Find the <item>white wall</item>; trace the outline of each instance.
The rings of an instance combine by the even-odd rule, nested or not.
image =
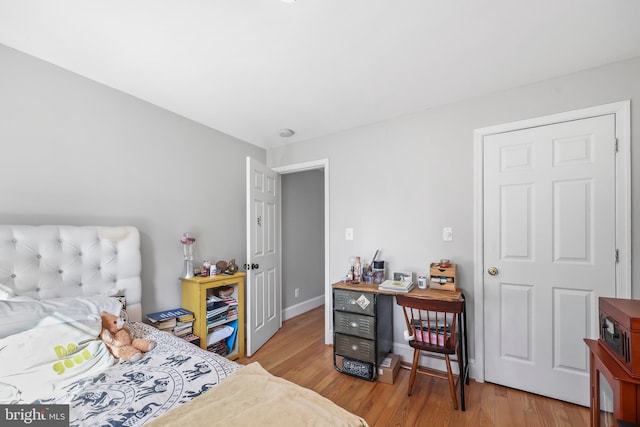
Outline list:
[[[387,260],[390,270],[406,270],[426,274],[428,263],[446,257],[458,264],[459,283],[467,296],[470,322],[469,337],[473,342],[473,267],[473,129],[628,99],[632,100],[632,129],[640,129],[640,111],[635,104],[640,102],[640,57],[630,60],[502,92],[476,98],[301,143],[267,150],[267,164],[272,167],[328,158],[331,164],[330,179],[330,274],[329,281],[338,281],[348,266],[349,256],[360,255],[369,260],[377,249],[381,249],[381,258]],[[395,311],[395,337],[402,337],[402,315]],[[454,238],[452,242],[442,242],[442,229],[453,226]],[[640,150],[632,149],[632,169],[640,167]],[[632,202],[635,207],[639,202],[640,185],[632,185]],[[633,230],[640,226],[640,209],[633,209]],[[346,241],[343,234],[346,227],[354,227],[354,241]],[[632,247],[638,248],[640,234],[633,232]],[[634,281],[632,295],[640,296],[640,284]],[[639,273],[640,262],[633,262],[633,278]],[[632,133],[632,147],[639,142],[638,134]],[[633,180],[637,184],[640,180],[634,173]],[[470,342],[472,358],[474,345]],[[637,252],[633,259],[640,259]]]
[[[245,156],[251,156],[264,163],[266,159],[265,150],[198,124],[140,100],[4,46],[0,47],[0,224],[132,225],[139,228],[141,235],[143,270],[143,312],[179,307],[181,299],[179,277],[182,272],[182,246],[178,241],[184,231],[191,231],[196,237],[195,256],[200,263],[205,257],[213,261],[235,259],[241,267],[245,259]]]

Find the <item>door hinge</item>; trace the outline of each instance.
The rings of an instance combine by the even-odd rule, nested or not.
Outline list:
[[[618,138],[615,138],[615,152],[618,153],[619,149],[619,142]]]
[[[617,248],[615,251],[615,263],[619,263],[619,251]]]

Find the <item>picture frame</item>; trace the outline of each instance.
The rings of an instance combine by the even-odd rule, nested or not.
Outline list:
[[[392,274],[391,279],[395,281],[408,281],[412,282],[414,281],[412,272],[397,271],[393,271]]]

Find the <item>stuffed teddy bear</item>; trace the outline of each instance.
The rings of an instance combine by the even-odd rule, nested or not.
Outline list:
[[[102,329],[100,336],[101,340],[105,343],[110,351],[116,358],[120,358],[126,361],[134,362],[140,360],[143,356],[143,352],[147,352],[156,347],[156,342],[148,339],[132,339],[130,331],[122,318],[107,312],[101,311]]]

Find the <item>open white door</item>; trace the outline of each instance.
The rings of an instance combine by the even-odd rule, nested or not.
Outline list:
[[[251,356],[268,340],[275,334],[282,325],[280,247],[280,194],[279,175],[248,156],[246,165],[247,223],[247,257],[246,298],[247,356]]]

